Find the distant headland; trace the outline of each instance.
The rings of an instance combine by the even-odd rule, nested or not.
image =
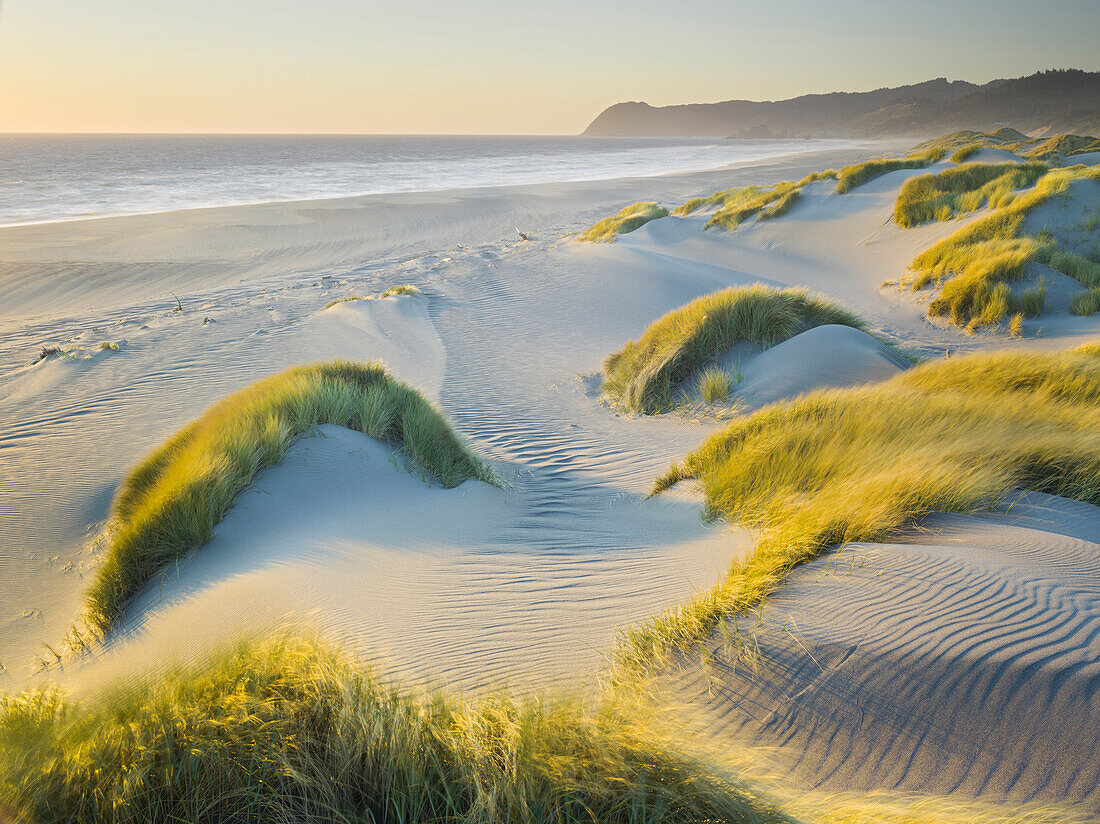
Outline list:
[[[590,136],[633,136],[767,138],[830,137],[844,138],[928,136],[965,128],[988,129],[1008,126],[1033,135],[1069,133],[1100,135],[1100,73],[1072,69],[1056,69],[1014,79],[997,79],[982,85],[939,78],[912,85],[861,92],[838,92],[806,95],[782,101],[737,100],[655,107],[641,101],[614,104],[598,115],[582,134]]]

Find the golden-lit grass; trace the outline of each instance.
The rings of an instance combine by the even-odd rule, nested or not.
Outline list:
[[[801,195],[801,188],[793,188],[783,194],[769,207],[761,211],[758,220],[768,220],[780,217],[786,214],[798,200]]]
[[[929,316],[949,316],[953,322],[970,330],[999,323],[1011,313],[1036,314],[1042,303],[1035,294],[1014,297],[1009,284],[1022,278],[1029,263],[1039,262],[1078,280],[1090,288],[1100,286],[1100,264],[1059,247],[1052,237],[1040,237],[1023,234],[1024,220],[1030,211],[1053,197],[1065,193],[1071,184],[1080,180],[1100,180],[1100,167],[1073,166],[1049,171],[1038,179],[1034,187],[1013,197],[1007,205],[959,230],[922,253],[911,264],[910,287],[916,290],[932,284],[942,284],[940,294],[929,303]]]
[[[943,149],[935,148],[918,154],[914,153],[902,158],[886,158],[874,159],[840,169],[836,191],[841,194],[846,193],[881,175],[900,170],[924,168],[942,159],[945,153]]]
[[[784,181],[771,186],[761,187],[748,187],[734,191],[726,197],[720,209],[706,222],[705,228],[719,227],[731,231],[750,217],[754,216],[770,204],[781,200],[796,190],[797,184],[790,181]]]
[[[1089,316],[1100,311],[1100,287],[1094,287],[1085,291],[1077,293],[1071,299],[1070,308],[1071,314],[1082,316]]]
[[[392,378],[381,364],[336,361],[293,368],[258,382],[221,401],[147,457],[122,483],[114,501],[107,557],[88,593],[86,622],[93,631],[106,633],[120,616],[126,604],[156,573],[211,538],[214,527],[260,471],[279,462],[295,437],[325,423],[352,428],[397,448],[427,482],[437,479],[447,488],[472,478],[493,482],[491,470],[464,445],[439,411],[413,388]]]
[[[1031,163],[1027,164],[1011,163],[998,164],[970,163],[935,173],[911,178],[903,184],[897,197],[894,216],[896,224],[907,229],[926,222],[947,220],[959,214],[972,212],[986,206],[997,208],[1008,204],[1015,197],[1017,190],[1033,185],[1049,169],[1045,164]]]
[[[675,216],[686,216],[702,208],[718,206],[718,211],[706,222],[705,229],[717,226],[731,231],[749,218],[759,213],[759,219],[764,220],[779,217],[787,213],[797,201],[804,187],[819,180],[837,178],[837,172],[833,169],[813,173],[798,181],[783,181],[766,186],[754,185],[720,191],[709,196],[692,199],[673,210]]]
[[[266,822],[313,824],[705,824],[1079,824],[1089,820],[1089,809],[1032,805],[996,806],[970,800],[877,793],[807,791],[771,763],[766,751],[686,737],[674,714],[623,689],[587,701],[553,696],[495,694],[476,699],[438,693],[427,695],[386,684],[341,653],[314,641],[278,634],[213,653],[201,661],[144,679],[120,681],[75,698],[53,690],[0,698],[0,796],[16,818],[37,824],[106,824]]]
[[[648,222],[652,220],[668,216],[668,210],[654,202],[639,202],[626,207],[614,216],[603,219],[578,236],[580,240],[591,242],[611,242],[619,235],[631,232]]]
[[[610,703],[586,706],[577,700],[497,695],[474,701],[438,694],[425,696],[388,686],[341,655],[317,643],[278,637],[226,650],[200,665],[184,666],[145,683],[127,679],[84,701],[46,691],[5,699],[0,704],[0,795],[38,824],[101,822],[105,824],[264,822],[358,822],[365,824],[517,824],[524,821],[564,824],[626,824],[714,822],[778,823],[790,821],[727,775],[680,751],[638,716]]]
[[[399,284],[388,288],[378,295],[377,299],[384,299],[389,297],[405,295],[416,295],[421,293],[421,290],[414,285],[410,284]],[[342,303],[366,300],[375,300],[375,297],[366,297],[353,295],[341,298],[335,299],[326,304],[324,308],[327,309]]]
[[[415,286],[411,284],[400,284],[390,287],[381,293],[380,297],[382,299],[394,296],[407,295],[415,295],[420,294],[420,290]]]
[[[979,152],[981,147],[975,144],[971,144],[958,149],[955,153],[951,155],[951,161],[958,164],[964,162]]]
[[[342,303],[359,301],[362,300],[372,300],[368,297],[356,296],[348,296],[332,300],[325,305],[324,309],[328,309]]]
[[[706,403],[712,403],[727,400],[733,385],[730,375],[724,370],[716,366],[704,369],[699,379],[698,389],[701,399]]]
[[[603,364],[604,390],[611,399],[627,409],[645,414],[655,414],[673,408],[675,388],[698,369],[741,341],[771,346],[810,328],[826,324],[841,324],[863,330],[864,324],[858,317],[823,298],[810,295],[801,290],[778,290],[759,285],[727,289],[701,297],[665,315],[651,324],[637,341],[630,341],[619,351],[609,356]]]
[[[937,150],[945,152],[971,150],[976,151],[982,148],[995,148],[1037,161],[1055,161],[1061,158],[1089,152],[1100,151],[1100,138],[1088,136],[1065,134],[1044,138],[1032,138],[1013,129],[1005,127],[992,132],[960,131],[927,141],[914,147],[914,152]]]
[[[845,390],[818,392],[790,402],[776,404],[734,422],[704,443],[655,482],[655,494],[682,480],[699,479],[711,513],[761,531],[754,553],[734,567],[717,588],[644,626],[625,633],[615,658],[621,673],[650,672],[672,656],[693,649],[722,618],[752,608],[781,583],[790,569],[845,541],[886,541],[930,511],[974,512],[994,505],[1024,487],[1100,505],[1100,356],[1081,350],[1061,353],[1002,353],[928,362],[881,384]]]

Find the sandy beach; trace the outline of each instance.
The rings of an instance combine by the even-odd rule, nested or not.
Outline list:
[[[704,233],[705,216],[662,217],[609,244],[582,244],[569,236],[636,200],[672,205],[725,188],[793,179],[898,147],[821,152],[704,173],[204,209],[0,229],[0,689],[13,691],[57,678],[79,690],[125,673],[194,656],[234,635],[291,626],[313,630],[404,682],[475,691],[589,686],[605,666],[617,633],[704,592],[755,545],[750,531],[702,518],[702,495],[688,483],[649,499],[652,480],[722,425],[690,411],[652,417],[628,415],[600,401],[602,360],[667,312],[719,288],[756,284],[810,289],[859,314],[882,340],[846,327],[821,326],[765,351],[736,352],[740,401],[749,410],[811,391],[884,380],[909,366],[886,342],[935,358],[1006,349],[1064,349],[1100,339],[1100,314],[1080,318],[1061,310],[1025,323],[1022,341],[928,319],[921,294],[890,288],[917,254],[977,217],[901,229],[890,219],[899,187],[924,169],[890,172],[840,197],[831,179],[811,183],[783,219]],[[1096,759],[1061,757],[1066,740],[1082,755],[1100,748],[1100,508],[1032,492],[1007,511],[935,517],[897,544],[850,545],[799,568],[767,607],[759,638],[778,670],[750,671],[719,656],[714,670],[685,666],[666,683],[705,737],[774,747],[777,760],[811,787],[951,794],[987,799],[1100,802]],[[293,365],[336,358],[379,361],[437,403],[474,450],[491,462],[501,487],[471,480],[452,490],[423,484],[383,444],[331,425],[295,442],[281,464],[263,472],[215,529],[214,539],[146,586],[104,648],[87,660],[38,671],[76,618],[98,563],[96,536],[119,482],[140,459],[223,396]],[[331,303],[408,283],[420,294]],[[35,362],[42,346],[86,347],[85,353]]]

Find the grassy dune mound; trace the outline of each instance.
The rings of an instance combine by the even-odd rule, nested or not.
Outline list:
[[[87,597],[87,621],[91,629],[104,633],[114,625],[128,601],[153,575],[194,548],[211,540],[213,528],[260,471],[279,462],[295,437],[321,424],[334,424],[354,429],[398,448],[427,481],[437,480],[451,488],[470,478],[492,481],[492,471],[463,444],[439,411],[413,388],[392,378],[381,364],[336,361],[298,367],[258,382],[220,402],[146,458],[123,482],[113,503],[113,527],[104,563]]]
[[[1062,249],[1052,237],[1030,236],[1023,231],[1027,214],[1053,197],[1065,194],[1075,181],[1100,180],[1100,167],[1078,166],[1051,170],[1041,176],[1033,188],[1017,195],[1006,205],[944,239],[921,254],[910,265],[912,273],[909,283],[914,290],[942,283],[941,293],[929,303],[929,315],[948,316],[955,323],[971,330],[998,323],[1010,314],[1039,315],[1043,306],[1042,288],[1015,295],[1009,283],[1021,280],[1030,262],[1042,263],[1079,281],[1089,288],[1100,287],[1100,263],[1073,252]]]
[[[945,153],[944,149],[934,148],[923,152],[914,152],[904,158],[885,158],[875,159],[844,167],[840,170],[836,191],[842,195],[881,175],[900,170],[924,168],[942,159]]]
[[[604,363],[604,391],[626,409],[651,415],[674,407],[674,389],[693,373],[737,343],[743,341],[771,346],[813,327],[828,324],[840,324],[863,330],[865,324],[856,316],[822,298],[812,296],[801,290],[776,290],[760,285],[727,289],[701,297],[655,321],[637,341],[630,341],[619,351],[609,356]]]
[[[992,132],[981,132],[965,130],[949,134],[923,143],[914,148],[915,152],[939,150],[945,153],[954,151],[962,157],[954,162],[960,162],[982,148],[995,148],[1037,161],[1047,161],[1100,150],[1100,138],[1068,134],[1064,134],[1047,138],[1031,138],[1021,132],[1005,127]]]
[[[937,173],[911,178],[903,184],[897,198],[894,216],[897,224],[905,228],[910,228],[927,222],[948,220],[958,214],[972,212],[986,206],[997,208],[1011,202],[1017,190],[1033,185],[1048,169],[1047,165],[1036,163],[1022,164],[1014,163],[994,164],[970,163]]]
[[[388,288],[377,296],[377,299],[383,299],[398,296],[409,296],[421,294],[421,290],[412,284],[399,284]],[[375,300],[376,298],[370,296],[366,297],[355,295],[335,299],[326,304],[324,308],[328,309],[343,303],[365,300]]]
[[[619,235],[631,232],[648,222],[652,220],[668,216],[669,211],[655,202],[639,202],[626,207],[615,216],[602,219],[587,230],[579,235],[579,240],[591,242],[611,242]]]
[[[56,693],[34,693],[0,702],[0,793],[38,824],[61,822],[361,822],[373,824],[558,822],[562,824],[642,824],[646,822],[785,822],[790,820],[706,765],[682,753],[634,718],[605,705],[590,711],[574,701],[490,696],[475,703],[440,695],[421,697],[384,685],[339,655],[313,642],[278,638],[230,649],[201,666],[177,670],[151,683],[122,683],[87,701],[75,701]]]
[[[796,203],[804,187],[819,180],[837,178],[837,172],[833,170],[811,173],[799,181],[783,181],[770,185],[762,186],[756,185],[719,191],[711,195],[692,199],[673,210],[673,214],[682,217],[704,208],[719,207],[718,211],[708,220],[705,228],[719,226],[731,231],[750,217],[759,214],[759,219],[765,220],[783,216]]]
[[[1064,353],[1002,353],[931,362],[869,387],[816,393],[788,403],[777,404],[735,422],[706,441],[655,483],[655,494],[688,477],[700,480],[711,513],[761,530],[761,538],[751,557],[735,566],[717,589],[625,636],[616,660],[626,673],[654,667],[674,653],[690,649],[724,617],[751,608],[782,583],[787,571],[838,544],[854,541],[886,541],[930,511],[971,512],[989,508],[1018,488],[1032,489],[1100,505],[1100,356],[1084,348]]]

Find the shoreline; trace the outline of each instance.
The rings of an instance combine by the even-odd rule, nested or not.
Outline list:
[[[342,201],[360,201],[367,198],[383,198],[401,195],[435,195],[487,192],[520,188],[551,186],[562,186],[649,180],[697,175],[708,175],[748,167],[794,159],[808,155],[855,151],[862,152],[879,145],[886,147],[902,145],[902,141],[890,139],[866,141],[835,139],[835,143],[842,143],[847,145],[828,148],[823,147],[744,160],[706,168],[660,172],[648,175],[631,175],[616,177],[586,177],[564,180],[509,183],[421,189],[402,189],[387,191],[300,198],[294,197],[186,206],[135,212],[124,211],[59,218],[25,220],[9,223],[0,223],[0,230],[127,218],[162,216],[188,212],[280,205],[285,206],[336,203]]]
[[[575,231],[636,200],[660,199],[682,201],[697,194],[735,185],[799,177],[824,165],[838,165],[869,156],[865,149],[817,151],[745,162],[714,170],[601,180],[410,192],[202,208],[11,226],[0,229],[0,327],[17,318],[34,322],[47,318],[88,316],[110,307],[134,306],[225,286],[316,270],[338,275],[361,271],[364,261],[392,260],[484,242],[515,238],[515,226],[542,239]]]

